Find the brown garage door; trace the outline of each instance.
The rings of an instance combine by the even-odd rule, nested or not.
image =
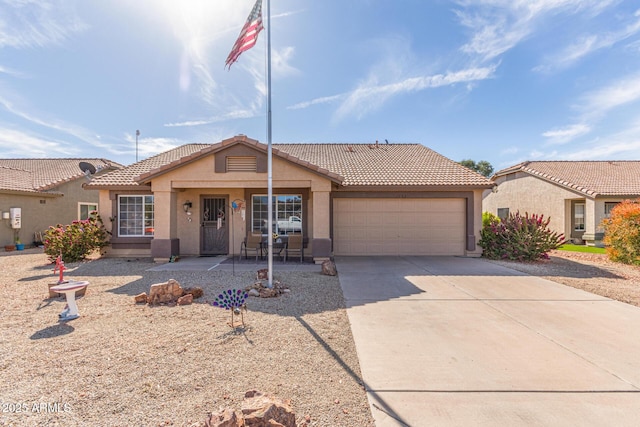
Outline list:
[[[465,199],[390,199],[360,198],[356,199],[334,198],[333,227],[334,255],[464,255],[465,231]]]

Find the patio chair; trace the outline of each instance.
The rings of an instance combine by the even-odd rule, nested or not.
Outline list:
[[[290,253],[300,253],[300,262],[303,262],[304,256],[304,249],[303,238],[302,234],[288,234],[288,242],[286,246],[285,253],[285,263]]]
[[[258,234],[249,233],[246,238],[243,242],[241,248],[241,254],[244,249],[245,259],[249,258],[248,257],[248,252],[255,250],[256,256],[256,263],[258,260],[258,256],[262,257],[263,250],[262,235]]]

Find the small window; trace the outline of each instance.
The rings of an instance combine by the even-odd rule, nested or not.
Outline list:
[[[245,157],[235,156],[226,157],[226,172],[257,172],[257,162],[256,157],[244,156]]]
[[[509,208],[498,208],[497,211],[497,216],[502,220],[507,219],[509,215]]]
[[[574,231],[585,231],[585,203],[576,203],[574,206]]]
[[[98,205],[94,203],[86,203],[80,202],[79,205],[78,219],[81,220],[85,220],[89,218],[90,216],[94,216],[98,209]]]
[[[604,211],[605,215],[607,218],[610,217],[611,212],[613,208],[619,204],[619,202],[605,202],[604,207]]]

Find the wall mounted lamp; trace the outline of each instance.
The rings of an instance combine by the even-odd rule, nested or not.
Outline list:
[[[192,207],[192,202],[188,201],[187,201],[183,204],[183,208],[186,213],[190,212],[189,211]]]

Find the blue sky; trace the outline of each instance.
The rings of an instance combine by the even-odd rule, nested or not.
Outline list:
[[[595,0],[322,0],[271,0],[273,142],[336,142],[367,143],[381,141],[423,144],[452,159],[489,160],[497,170],[525,160],[640,159],[640,5],[635,1]],[[104,157],[127,165],[136,161],[135,132],[140,129],[139,156],[140,160],[184,143],[212,143],[239,133],[266,142],[266,91],[265,72],[266,30],[261,33],[257,46],[241,55],[230,71],[224,68],[225,60],[255,0],[0,0],[0,157]]]

